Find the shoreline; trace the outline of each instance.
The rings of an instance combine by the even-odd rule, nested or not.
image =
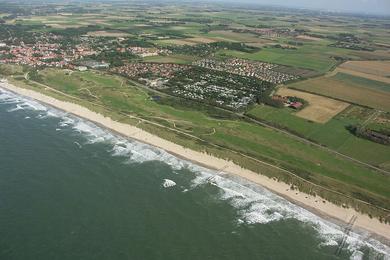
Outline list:
[[[377,219],[372,219],[367,215],[358,212],[351,208],[344,208],[326,201],[318,196],[314,197],[305,193],[290,189],[290,185],[282,182],[278,182],[268,177],[243,168],[230,161],[215,157],[211,155],[189,149],[151,134],[141,129],[131,125],[115,121],[78,104],[59,100],[36,91],[15,86],[9,83],[0,83],[0,88],[2,88],[20,95],[25,96],[92,122],[127,138],[133,139],[162,149],[173,155],[209,169],[216,170],[223,168],[225,173],[238,176],[263,187],[295,204],[306,209],[323,218],[339,224],[341,223],[346,224],[350,220],[352,216],[356,215],[357,219],[354,225],[353,230],[360,234],[360,231],[366,231],[373,235],[373,237],[388,245],[390,244],[390,225],[382,223]]]

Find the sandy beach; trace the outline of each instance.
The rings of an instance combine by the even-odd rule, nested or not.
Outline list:
[[[225,173],[237,175],[262,186],[273,192],[278,194],[292,202],[326,218],[347,223],[353,215],[358,216],[354,226],[356,230],[364,230],[383,238],[387,240],[387,245],[390,240],[390,225],[385,224],[376,219],[372,219],[368,216],[357,212],[351,208],[347,209],[323,200],[319,197],[314,197],[295,190],[290,190],[290,185],[276,181],[263,175],[247,170],[231,162],[203,153],[191,150],[151,134],[139,128],[126,124],[115,121],[110,118],[94,112],[84,107],[77,104],[58,100],[52,97],[31,90],[18,87],[8,83],[0,83],[0,87],[16,93],[20,95],[28,97],[83,118],[114,131],[122,135],[160,148],[170,153],[182,158],[212,169],[219,169],[223,168]]]

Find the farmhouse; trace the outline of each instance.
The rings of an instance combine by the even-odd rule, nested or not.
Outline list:
[[[297,102],[297,97],[291,96],[274,95],[270,98],[273,100],[284,104],[285,107],[289,107],[297,110],[302,108],[304,104],[302,102],[298,101]]]
[[[294,109],[299,109],[304,105],[300,102],[293,102],[289,104],[289,108],[290,107]]]

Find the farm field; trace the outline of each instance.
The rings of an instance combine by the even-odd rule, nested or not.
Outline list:
[[[385,83],[354,76],[342,73],[337,73],[336,75],[329,77],[326,76],[307,80],[288,85],[289,88],[297,89],[338,99],[353,103],[386,111],[390,111],[390,85]]]
[[[61,70],[48,69],[40,72],[41,82],[70,95],[80,98],[83,105],[102,113],[107,113],[119,120],[134,123],[136,122],[127,119],[119,112],[137,116],[173,128],[179,129],[212,143],[269,161],[292,170],[312,181],[352,195],[356,192],[360,194],[371,193],[370,198],[375,198],[378,204],[386,205],[389,192],[385,176],[376,173],[364,167],[315,147],[297,141],[281,133],[253,124],[242,121],[225,112],[206,106],[200,107],[188,101],[181,103],[177,101],[172,103],[169,98],[162,96],[160,101],[156,102],[151,99],[147,91],[126,82],[123,78],[96,72],[75,72],[70,75]],[[151,127],[141,122],[138,126],[159,135],[194,149],[205,149],[205,145],[199,146],[195,140],[189,140],[162,128]],[[254,169],[264,169],[264,166],[260,167],[241,159],[234,157],[237,162]],[[58,93],[49,90],[29,83],[35,89],[58,97]],[[226,156],[230,153],[211,149],[215,153]],[[14,83],[26,85],[26,81],[22,80]],[[99,106],[109,108],[108,113]]]
[[[273,63],[295,67],[314,70],[320,72],[324,72],[329,71],[332,67],[336,65],[336,61],[327,56],[320,53],[301,53],[306,51],[272,48],[267,48],[255,53],[245,53],[237,51],[221,51],[220,54],[241,58],[253,60]]]
[[[217,38],[199,35],[193,35],[193,37],[184,38],[176,39],[169,39],[155,40],[154,43],[158,45],[164,46],[173,45],[191,45],[202,44],[213,43],[221,40]]]
[[[390,61],[349,61],[340,65],[340,69],[341,68],[353,71],[361,72],[363,73],[375,75],[385,77],[389,77],[390,75]]]
[[[89,37],[90,36],[99,37],[111,37],[115,38],[120,37],[126,37],[131,35],[129,34],[118,31],[95,31],[93,32],[88,32]]]
[[[194,41],[188,40],[192,38],[185,38],[183,39],[173,39],[161,40],[155,41],[156,44],[164,46],[169,45],[195,45],[199,43]]]
[[[371,80],[384,82],[390,84],[390,61],[349,61],[339,66],[338,71],[343,73],[348,74],[359,77],[366,78]]]
[[[189,64],[193,62],[194,61],[194,57],[185,55],[171,55],[167,56],[152,56],[143,58],[143,60],[147,62],[164,63],[186,64]]]
[[[308,102],[307,107],[293,114],[302,118],[319,123],[326,123],[336,115],[341,112],[350,105],[347,103],[332,99],[295,90],[286,88],[279,88],[277,94],[284,96],[295,96],[303,99]]]
[[[239,33],[231,31],[228,31],[220,30],[218,31],[211,31],[206,35],[209,37],[215,38],[220,40],[236,42],[252,43],[256,43],[261,44],[271,43],[272,41],[265,39],[259,37],[253,34],[247,33]]]
[[[352,105],[324,124],[309,121],[294,115],[295,111],[293,109],[285,108],[281,109],[263,105],[257,105],[247,113],[252,117],[267,122],[301,136],[336,150],[347,155],[388,170],[390,169],[390,147],[372,142],[355,136],[346,129],[349,125],[366,123],[376,111],[374,110]],[[384,120],[379,117],[375,120],[370,120],[370,124],[377,124],[374,122],[382,122],[381,127],[390,128],[390,121],[386,121],[385,125],[382,124]]]

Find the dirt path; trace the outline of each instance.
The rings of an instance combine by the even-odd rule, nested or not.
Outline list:
[[[207,134],[203,134],[203,136],[211,136],[215,134],[216,133],[216,129],[214,127],[212,132]]]
[[[98,100],[99,100],[99,97],[98,97],[91,92],[90,89],[86,88],[80,88],[79,91],[84,90],[86,90],[89,94],[91,96]]]

